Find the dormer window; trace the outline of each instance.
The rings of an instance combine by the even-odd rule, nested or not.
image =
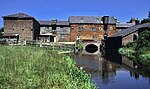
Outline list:
[[[96,18],[96,20],[99,24],[100,21],[99,18]]]
[[[84,19],[82,18],[80,20],[82,24],[84,21]]]

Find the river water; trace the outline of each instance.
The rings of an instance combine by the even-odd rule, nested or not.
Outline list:
[[[143,70],[138,70],[138,68],[136,64],[132,61],[126,58],[121,56],[117,51],[111,50],[108,54],[107,52],[105,56],[101,56],[101,54],[93,55],[85,54],[81,54],[83,53],[74,56],[74,58],[76,62],[79,67],[83,68],[83,72],[84,71],[89,74],[92,78],[92,81],[96,84],[97,88],[98,89],[150,89],[150,73]]]

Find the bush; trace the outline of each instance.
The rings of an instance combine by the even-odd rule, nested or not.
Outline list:
[[[120,48],[119,51],[119,53],[130,58],[135,58],[135,51],[133,49],[125,48]]]

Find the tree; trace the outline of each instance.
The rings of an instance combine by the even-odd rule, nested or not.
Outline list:
[[[4,32],[4,28],[2,28],[4,27],[0,28],[0,34],[1,36],[2,32]]]
[[[141,22],[141,24],[150,22],[150,12],[149,10],[148,18],[144,18]]]
[[[142,59],[140,59],[140,55],[148,51],[150,51],[150,31],[147,30],[145,30],[143,32],[140,33],[138,39],[136,41],[137,44],[136,43],[135,52],[136,52],[135,56],[138,63],[140,63],[141,64],[140,61],[142,61]],[[140,59],[140,60],[139,59]]]
[[[146,18],[148,19],[143,19],[141,22],[141,24],[150,22],[150,18]]]

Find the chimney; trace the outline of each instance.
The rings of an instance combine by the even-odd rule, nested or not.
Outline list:
[[[104,29],[104,39],[107,39],[108,35],[108,28],[109,20],[109,16],[105,16],[101,19],[103,19]]]
[[[52,19],[52,20],[51,24],[54,25],[58,24],[57,23],[57,19]]]
[[[140,23],[138,22],[140,22],[138,18],[131,18],[130,23],[134,23],[136,25]]]

